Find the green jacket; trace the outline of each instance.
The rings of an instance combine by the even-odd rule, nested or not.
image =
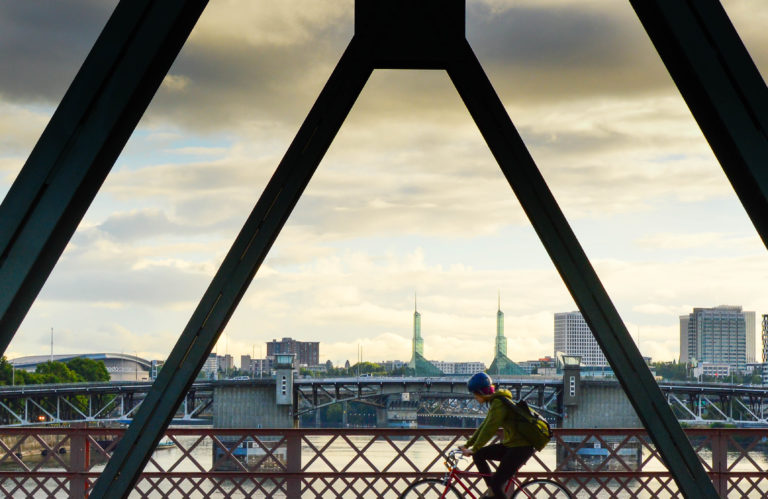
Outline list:
[[[518,415],[508,408],[500,398],[505,397],[512,399],[512,394],[508,390],[500,389],[491,396],[489,409],[485,419],[466,443],[466,447],[469,448],[474,452],[483,447],[495,434],[499,427],[503,428],[503,436],[502,445],[509,447],[514,447],[529,446],[532,444],[517,431],[517,423],[522,420]]]

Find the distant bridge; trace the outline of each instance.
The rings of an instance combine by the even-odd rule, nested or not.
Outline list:
[[[152,382],[108,382],[47,385],[0,386],[0,426],[21,426],[59,423],[96,422],[126,422],[132,419],[150,388]],[[297,378],[294,383],[294,404],[296,417],[332,404],[354,401],[385,407],[387,398],[406,393],[415,395],[412,400],[419,401],[419,417],[483,417],[483,408],[472,401],[466,390],[466,379],[458,377],[423,378],[405,377],[353,377],[347,378]],[[701,384],[695,383],[661,383],[660,388],[679,421],[692,424],[729,423],[746,426],[753,425],[768,426],[768,388],[754,385]],[[511,391],[516,399],[523,399],[547,417],[559,420],[564,414],[562,399],[562,379],[533,377],[498,377],[499,386]],[[174,424],[209,424],[214,390],[218,386],[241,386],[274,382],[269,378],[261,380],[229,380],[196,382],[186,395],[174,418]],[[586,387],[617,386],[617,381],[595,381],[586,379],[581,381]]]
[[[95,383],[52,384],[46,385],[21,385],[0,387],[0,426],[18,426],[88,422],[129,422],[139,408],[151,386],[152,382],[101,382]],[[209,423],[210,419],[201,418],[201,414],[210,409],[213,401],[212,382],[195,383],[186,395],[173,420],[173,424],[202,424]]]

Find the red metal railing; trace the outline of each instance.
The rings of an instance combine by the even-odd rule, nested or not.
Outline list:
[[[184,428],[166,432],[171,444],[154,452],[131,497],[396,497],[413,479],[424,476],[442,476],[444,453],[463,442],[472,430],[462,429],[215,429]],[[525,478],[547,477],[563,483],[577,497],[630,497],[669,498],[682,497],[643,429],[595,429],[591,430],[556,430],[554,442],[528,462],[519,475]],[[8,497],[85,497],[124,430],[96,428],[1,428],[0,433],[0,495]],[[768,429],[687,429],[688,436],[722,497],[765,497],[768,486]]]

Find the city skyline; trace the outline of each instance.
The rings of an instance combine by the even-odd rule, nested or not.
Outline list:
[[[551,351],[553,313],[576,308],[444,72],[376,71],[226,329],[227,347],[220,341],[217,352],[251,352],[252,345],[283,337],[322,341],[321,361],[354,359],[357,346],[382,358],[406,358],[411,347],[411,308],[414,288],[419,292],[425,357],[459,361],[492,358],[496,291],[504,295],[506,335],[512,360],[536,358]],[[763,314],[768,308],[768,293],[759,278],[768,272],[768,255],[629,4],[600,0],[577,5],[562,0],[468,1],[467,35],[624,320],[644,355],[667,361],[678,357],[678,316],[695,307],[734,303]],[[91,350],[135,352],[146,359],[166,357],[226,251],[330,73],[352,31],[352,1],[265,0],[256,7],[249,2],[219,2],[210,4],[6,353],[9,358],[45,352],[53,326],[57,353]],[[0,4],[0,45],[6,70],[0,76],[0,191],[4,196],[116,2],[73,0],[40,7],[23,1]],[[722,2],[763,75],[768,67],[768,13],[756,0]]]

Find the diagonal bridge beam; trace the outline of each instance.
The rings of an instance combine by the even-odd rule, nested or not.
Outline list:
[[[0,354],[5,351],[52,270],[183,45],[208,0],[122,0],[116,8],[0,206]]]

